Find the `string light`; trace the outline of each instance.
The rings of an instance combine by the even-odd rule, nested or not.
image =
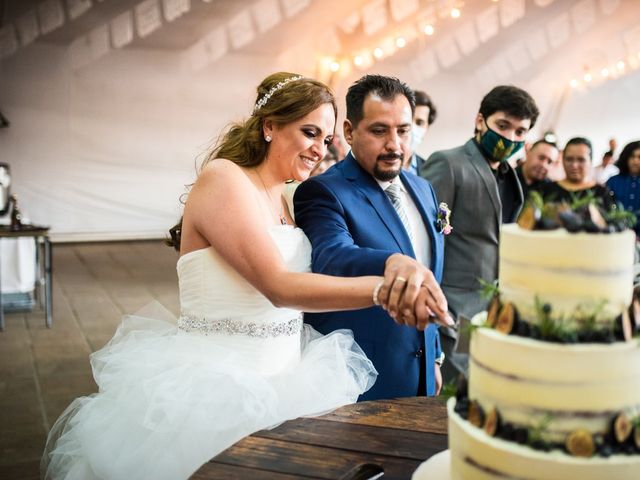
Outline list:
[[[353,51],[344,58],[338,59],[330,57],[321,59],[321,64],[324,69],[334,73],[340,72],[340,75],[348,75],[351,70],[354,66],[362,70],[370,67],[375,60],[381,60],[386,57],[394,55],[398,49],[405,48],[411,41],[416,39],[416,34],[421,31],[427,36],[432,36],[436,33],[434,23],[433,17],[424,17],[411,27],[402,31],[403,34],[395,37],[390,36],[379,42],[377,47],[370,49],[366,47],[357,51]],[[463,2],[455,2],[459,5],[453,7],[448,11],[451,18],[456,19],[461,18]],[[446,17],[446,10],[438,12],[441,17]],[[492,0],[497,3],[500,0]]]
[[[601,71],[601,73],[602,77],[607,78],[609,77],[610,73],[608,68],[603,68]]]
[[[616,65],[618,69],[618,70],[622,71],[625,69],[625,65],[626,66],[624,61],[620,60],[621,61],[618,61]]]
[[[578,84],[578,81],[576,79],[572,79],[570,82],[570,86],[573,88],[577,88]]]
[[[585,74],[583,78],[586,83],[587,83],[591,82],[592,78],[592,76],[590,72],[585,73]]]

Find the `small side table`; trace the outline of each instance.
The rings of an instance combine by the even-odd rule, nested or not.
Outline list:
[[[5,225],[0,225],[0,238],[32,237],[36,243],[36,265],[37,271],[35,291],[38,303],[42,306],[42,296],[41,289],[44,289],[44,304],[45,320],[47,328],[50,328],[52,324],[52,272],[51,245],[49,237],[49,226],[27,225],[22,225],[20,229],[14,230]],[[0,331],[4,330],[5,322],[1,294],[0,297]],[[44,266],[42,261],[44,257]]]

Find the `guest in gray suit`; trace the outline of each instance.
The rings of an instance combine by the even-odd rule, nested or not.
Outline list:
[[[482,297],[480,280],[491,283],[498,278],[498,254],[499,228],[502,223],[514,222],[523,204],[522,189],[514,169],[507,163],[508,158],[523,147],[526,134],[536,122],[539,112],[534,100],[527,92],[514,86],[497,86],[483,98],[475,122],[474,136],[463,145],[453,149],[433,153],[420,170],[420,174],[434,186],[438,201],[447,203],[451,210],[452,233],[446,238],[442,288],[449,302],[449,308],[454,318],[463,315],[470,318],[477,313],[486,309],[488,300]],[[444,382],[449,381],[464,369],[464,358],[452,355],[457,337],[456,330],[441,327],[440,332],[446,359],[442,371]]]

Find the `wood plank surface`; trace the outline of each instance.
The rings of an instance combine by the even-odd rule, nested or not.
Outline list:
[[[410,397],[391,400],[383,400],[358,403],[343,407],[320,418],[325,420],[354,423],[361,425],[367,425],[447,435],[447,415],[445,402],[439,398],[419,397]]]
[[[244,439],[217,456],[210,463],[216,464],[239,465],[244,467],[289,474],[298,476],[325,479],[339,479],[358,465],[368,463],[381,466],[384,471],[384,478],[388,480],[397,479],[407,480],[420,464],[422,460],[415,460],[375,454],[335,449],[251,436]],[[213,478],[200,476],[191,478]],[[213,470],[213,465],[206,465]],[[197,474],[202,474],[200,469]]]
[[[384,479],[408,479],[422,461],[447,448],[447,417],[445,403],[439,399],[420,397],[398,399],[364,402],[343,407],[322,417],[300,418],[289,421],[272,430],[263,430],[245,438],[217,456],[201,468],[192,478],[198,480],[225,478],[234,479],[245,478],[287,480],[294,478],[323,479],[341,479],[354,469],[366,464],[378,465],[384,472]]]
[[[274,430],[267,430],[259,432],[253,435],[262,438],[275,439],[309,445],[323,446],[332,448],[412,459],[421,461],[447,448],[447,439],[446,435],[391,428],[384,428],[318,419],[307,419],[294,420],[286,423]]]
[[[191,480],[285,480],[294,480],[298,479],[313,480],[322,480],[318,477],[302,476],[299,474],[293,475],[271,471],[245,467],[237,465],[229,465],[213,462],[209,462],[198,470],[195,474],[190,477]]]

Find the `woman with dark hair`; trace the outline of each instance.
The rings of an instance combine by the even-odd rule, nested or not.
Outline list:
[[[415,313],[425,324],[430,313],[446,319],[447,303],[438,287],[421,288],[420,272],[393,270],[384,281],[379,276],[340,278],[310,273],[311,246],[302,231],[294,226],[282,194],[286,180],[304,181],[325,154],[333,136],[336,119],[336,100],[324,83],[285,72],[271,75],[260,84],[253,114],[244,122],[232,126],[206,160],[186,202],[178,240],[181,255],[177,263],[180,291],[181,316],[176,323],[153,316],[126,317],[109,343],[90,357],[99,393],[75,400],[56,422],[49,436],[42,463],[43,477],[54,479],[185,479],[208,460],[245,436],[295,417],[321,414],[354,401],[373,384],[377,373],[347,329],[323,336],[302,323],[301,311],[360,309],[389,301],[388,308],[400,309],[417,298]],[[395,300],[403,289],[403,300]]]
[[[568,141],[563,151],[562,160],[565,173],[565,179],[543,185],[541,189],[543,196],[551,201],[558,202],[564,201],[570,203],[575,199],[579,199],[592,194],[601,204],[605,210],[609,210],[614,203],[611,193],[607,187],[598,184],[591,178],[592,146],[588,139],[581,137],[575,137]]]
[[[607,181],[607,187],[614,193],[616,200],[622,204],[626,210],[633,212],[640,219],[640,141],[633,141],[626,145],[620,155],[616,165],[619,170],[619,174],[612,177]],[[636,235],[640,235],[640,220],[635,227]]]

